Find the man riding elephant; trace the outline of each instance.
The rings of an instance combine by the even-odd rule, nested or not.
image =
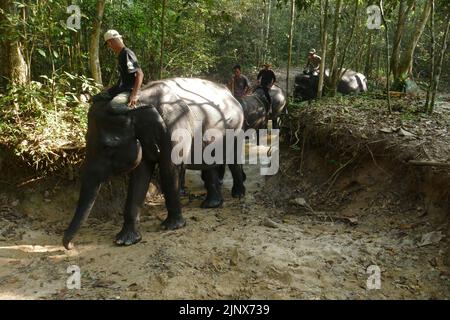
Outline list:
[[[267,115],[271,114],[272,110],[272,100],[270,94],[270,89],[276,81],[276,77],[275,74],[271,68],[271,64],[269,63],[264,63],[263,65],[264,69],[260,70],[257,76],[257,81],[264,91],[265,96],[268,102],[268,105],[266,111]]]
[[[110,106],[117,107],[123,105],[127,105],[133,109],[138,103],[138,95],[143,81],[144,75],[140,67],[136,56],[133,51],[125,46],[121,35],[115,30],[108,30],[104,35],[105,44],[116,54],[118,59],[119,79],[115,85],[93,97],[93,102],[98,102],[102,101],[106,102],[110,101]]]
[[[308,53],[307,62],[304,68],[305,72],[305,74],[318,74],[319,72],[320,65],[321,61],[321,57],[316,54],[316,51],[313,47]]]

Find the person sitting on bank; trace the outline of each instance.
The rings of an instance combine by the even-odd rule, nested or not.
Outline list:
[[[259,85],[261,86],[264,91],[265,96],[268,102],[268,105],[266,111],[267,114],[271,114],[271,109],[272,100],[269,92],[271,88],[276,81],[276,77],[275,74],[271,68],[271,64],[269,63],[264,63],[263,65],[264,69],[260,70],[257,76],[257,80]]]
[[[233,67],[233,75],[229,82],[228,83],[228,87],[232,93],[235,98],[239,99],[248,94],[248,92],[250,88],[249,84],[250,84],[249,80],[246,76],[241,73],[241,66],[238,64]]]
[[[108,89],[93,97],[93,102],[102,101],[109,101],[111,108],[127,105],[131,108],[137,107],[138,99],[138,95],[143,81],[144,75],[138,63],[137,57],[133,51],[125,46],[121,35],[115,30],[108,30],[104,35],[105,44],[116,54],[118,61],[119,79],[115,85]]]
[[[308,52],[307,62],[304,69],[307,74],[311,74],[318,73],[319,71],[321,61],[321,57],[316,54],[316,50],[313,48]]]

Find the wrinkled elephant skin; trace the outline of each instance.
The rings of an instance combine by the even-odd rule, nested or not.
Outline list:
[[[242,129],[244,115],[239,103],[224,86],[206,80],[190,78],[175,78],[153,82],[142,88],[138,107],[132,110],[126,106],[113,109],[109,104],[94,104],[90,109],[88,115],[88,126],[85,163],[80,194],[76,210],[71,222],[64,234],[63,245],[69,250],[72,246],[72,240],[91,210],[102,183],[114,174],[129,173],[130,178],[124,212],[124,220],[122,230],[117,234],[115,242],[119,245],[130,245],[140,241],[142,237],[138,229],[138,219],[139,209],[143,204],[155,166],[159,165],[162,191],[164,195],[168,216],[161,226],[166,229],[176,229],[185,225],[181,210],[179,194],[179,172],[182,165],[172,162],[171,153],[177,141],[172,141],[172,133],[177,129],[184,129],[193,136],[194,124],[200,122],[203,130],[216,129],[225,137],[225,129]],[[217,175],[211,173],[215,165],[199,164],[188,164],[189,169],[204,170],[207,176],[206,183],[208,192],[203,207],[219,206],[222,202]],[[233,165],[236,193],[245,194],[241,166]],[[194,149],[192,141],[190,152]]]

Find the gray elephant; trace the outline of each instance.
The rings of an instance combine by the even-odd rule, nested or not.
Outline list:
[[[238,100],[241,104],[244,111],[244,128],[249,129],[247,128],[259,129],[267,127],[266,107],[268,103],[267,99],[262,88],[258,86],[254,91],[253,94],[245,96]],[[276,85],[273,85],[269,92],[272,101],[272,113],[270,117],[274,128],[278,128],[279,123],[278,120],[279,116],[286,110],[286,98],[284,93],[281,88]]]
[[[138,108],[131,109],[126,106],[114,108],[107,104],[95,104],[89,109],[85,165],[77,208],[70,224],[64,234],[63,245],[69,250],[72,246],[72,240],[82,224],[88,217],[101,185],[113,174],[130,173],[130,179],[124,213],[123,229],[117,234],[115,242],[119,245],[130,245],[142,240],[138,228],[138,212],[144,201],[155,166],[159,165],[162,191],[164,195],[168,216],[162,224],[163,228],[172,229],[183,227],[186,223],[182,216],[179,194],[179,171],[182,164],[174,163],[172,152],[177,145],[177,141],[172,141],[173,134],[178,129],[190,133],[187,148],[182,150],[190,155],[186,159],[193,158],[195,146],[195,124],[201,123],[201,130],[215,129],[222,137],[224,142],[226,129],[238,130],[242,128],[244,117],[240,104],[231,94],[226,87],[206,80],[187,78],[175,78],[153,82],[141,89]],[[218,182],[217,171],[213,169],[215,164],[207,164],[203,161],[185,164],[188,169],[202,170],[206,178],[207,195],[202,207],[217,207],[222,201]],[[241,166],[234,163],[229,165],[234,178],[233,195],[239,196],[245,193]],[[204,151],[210,142],[200,141],[200,150]],[[230,149],[223,152],[225,158]]]
[[[318,85],[319,79],[319,75],[316,73],[300,73],[295,77],[294,94],[294,98],[303,101],[307,101],[316,98],[317,94]],[[337,92],[344,94],[356,94],[367,91],[367,81],[366,77],[362,74],[351,70],[346,70],[338,83]],[[325,70],[325,82],[329,75],[329,70]]]
[[[267,128],[267,122],[266,111],[268,102],[263,90],[261,87],[257,86],[251,95],[243,96],[242,98],[238,98],[244,112],[244,123],[243,130],[252,129],[258,129]],[[273,128],[279,128],[279,117],[286,109],[286,98],[282,89],[276,85],[273,85],[269,92],[272,101],[272,112],[271,117]],[[185,170],[184,167],[180,173],[180,195],[187,195],[185,184]],[[222,184],[225,171],[225,165],[217,166],[216,168],[219,180],[219,185]],[[205,172],[202,172],[202,180],[206,181],[206,177]],[[244,170],[242,175],[245,182],[246,177]],[[259,145],[259,137],[257,134],[257,142]],[[238,195],[233,194],[233,197],[237,197]]]

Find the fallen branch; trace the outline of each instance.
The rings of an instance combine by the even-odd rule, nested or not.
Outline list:
[[[412,165],[421,166],[437,166],[446,167],[450,167],[450,163],[448,162],[429,161],[419,160],[410,160],[409,159],[408,164]]]

